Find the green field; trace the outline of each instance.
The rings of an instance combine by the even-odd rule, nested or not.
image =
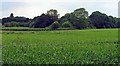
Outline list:
[[[2,58],[3,64],[94,64],[92,63],[96,64],[100,63],[100,64],[104,63],[105,64],[114,64],[120,63],[119,59],[117,58],[120,58],[119,52],[118,37],[118,29],[89,29],[87,30],[70,30],[50,31],[46,31],[20,32],[3,32],[2,35],[2,46],[3,44],[2,53]]]

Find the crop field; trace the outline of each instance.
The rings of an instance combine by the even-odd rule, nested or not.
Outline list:
[[[24,32],[3,32],[2,35],[2,63],[5,64],[116,64],[120,63],[119,59],[120,59],[119,49],[118,40],[118,29],[89,29],[85,30],[62,30],[56,31],[58,30],[52,31],[42,31]]]

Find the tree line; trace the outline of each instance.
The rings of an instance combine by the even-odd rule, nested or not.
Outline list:
[[[58,11],[54,9],[48,10],[47,13],[44,13],[39,16],[37,16],[32,19],[24,17],[22,17],[16,16],[15,18],[13,13],[11,13],[9,17],[3,18],[2,19],[2,25],[6,27],[24,27],[39,28],[49,28],[53,29],[62,28],[77,29],[95,28],[119,28],[120,18],[115,17],[106,15],[105,13],[102,13],[98,11],[93,12],[89,17],[89,15],[88,10],[87,12],[85,8],[81,8],[77,9],[70,13],[66,13],[65,15],[60,18],[59,17]]]

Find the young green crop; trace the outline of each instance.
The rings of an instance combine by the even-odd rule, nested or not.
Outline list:
[[[3,32],[2,39],[3,45],[2,52],[2,58],[3,64],[94,64],[103,63],[107,64],[120,63],[118,60],[118,56],[119,58],[120,56],[118,53],[118,33],[117,29],[94,29],[92,30],[77,30],[51,31],[30,32]]]

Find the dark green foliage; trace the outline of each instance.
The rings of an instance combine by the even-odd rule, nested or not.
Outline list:
[[[75,28],[79,29],[83,29],[87,28],[89,24],[89,20],[87,19],[81,18],[77,20],[72,24],[76,27]]]
[[[34,24],[33,27],[36,28],[44,28],[52,24],[53,22],[53,21],[50,17],[49,15],[42,14],[42,15],[37,17],[33,19]]]
[[[91,24],[97,28],[110,28],[117,27],[116,24],[115,20],[112,16],[108,16],[105,14],[98,11],[94,12],[90,15]]]
[[[0,23],[2,23],[2,19],[0,19]]]
[[[60,27],[60,25],[58,21],[56,21],[50,25],[50,29],[54,30]]]
[[[117,28],[120,28],[120,18],[114,18],[116,23]]]
[[[88,27],[89,23],[88,17],[88,13],[84,8],[80,8],[75,10],[73,11],[75,12],[65,14],[65,16],[61,17],[61,23],[65,23],[63,22],[67,21],[71,22],[73,26],[77,29],[83,29]]]
[[[72,24],[68,21],[64,22],[62,25],[62,27],[67,28],[71,28],[72,26]]]
[[[53,9],[52,9],[48,11],[47,12],[47,16],[48,14],[53,21],[58,21],[59,14],[56,13],[58,13],[57,10]]]
[[[34,18],[32,22],[32,24],[30,24],[30,27],[39,28],[44,28],[50,26],[54,21],[58,21],[58,17],[57,10],[52,9],[48,11],[47,10],[47,14],[43,14],[40,16]]]
[[[18,17],[14,17],[13,12],[12,14],[11,12],[10,17],[4,18],[2,20],[2,25],[6,27],[29,27],[29,25],[30,19],[29,18],[21,17],[16,16]]]
[[[10,15],[10,17],[12,17],[13,19],[14,16],[12,12]]]
[[[29,27],[29,22],[8,22],[3,24],[5,25],[3,26],[8,27]]]
[[[19,28],[2,28],[3,31],[52,31],[48,28],[21,28],[17,27]]]
[[[6,17],[8,18],[3,18],[2,21],[3,26],[5,24],[3,23],[12,22],[29,22],[31,20],[29,18],[21,17]]]
[[[120,27],[119,22],[120,24],[120,18],[112,17],[114,16],[109,16],[105,14],[98,11],[93,12],[89,17],[88,14],[88,13],[85,8],[81,8],[77,9],[70,13],[66,13],[65,15],[60,18],[58,18],[59,16],[58,11],[54,9],[51,9],[46,12],[48,13],[43,14],[40,16],[35,17],[32,19],[27,18],[23,17],[14,17],[14,15],[12,12],[9,17],[5,18],[2,18],[2,25],[8,27],[24,27],[39,28],[45,28],[50,26],[53,22],[58,21],[62,27],[67,28],[71,28],[71,27],[75,29],[79,29],[94,28],[118,28]]]
[[[34,22],[30,22],[29,25],[30,28],[34,27]]]
[[[1,29],[4,31],[51,31],[51,29],[47,28],[34,28],[22,27],[2,27]],[[59,28],[56,30],[72,30],[69,28]]]
[[[70,15],[72,14],[68,13],[66,14],[60,18],[60,24],[65,23],[63,22],[70,21],[68,22],[72,21],[70,19]]]

